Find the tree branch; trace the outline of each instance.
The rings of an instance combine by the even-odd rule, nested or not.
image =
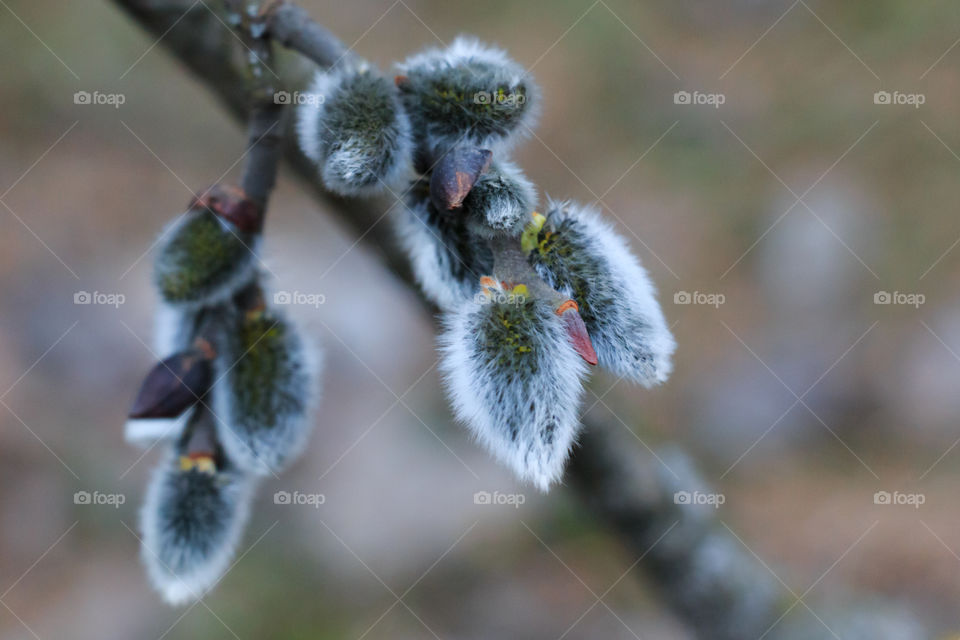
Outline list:
[[[667,601],[701,638],[712,640],[738,640],[762,637],[791,605],[791,598],[767,569],[744,548],[731,531],[720,526],[711,506],[676,504],[676,491],[709,491],[695,473],[688,457],[676,451],[666,462],[636,447],[621,426],[587,423],[567,475],[577,495],[599,519],[608,524],[624,546],[643,561],[639,564]],[[236,55],[237,41],[208,9],[189,0],[112,0],[155,37],[162,37],[164,45],[209,88],[233,117],[246,122],[251,110],[245,88],[244,56]],[[342,199],[325,191],[313,165],[294,144],[286,144],[284,157],[323,207],[340,222],[376,250],[390,272],[416,292],[406,258],[393,239],[388,225],[381,223],[391,203]],[[266,13],[267,32],[280,44],[296,50],[321,67],[333,66],[346,55],[343,45],[329,31],[312,21],[303,9],[282,1]],[[263,183],[252,175],[244,180],[244,188],[253,195],[267,193],[273,174],[264,170]],[[924,635],[890,635],[868,626],[850,638],[918,638]],[[273,119],[276,114],[267,108],[254,117],[251,137]],[[275,153],[281,138],[291,140],[288,122],[283,133],[272,136],[263,153]],[[802,637],[831,637],[830,632],[815,621]],[[260,173],[258,159],[250,159],[247,174]]]
[[[268,17],[268,30],[275,42],[300,53],[322,68],[331,67],[350,57],[350,53],[336,37],[326,29],[311,19],[307,11],[294,4],[281,0],[270,9]]]
[[[282,151],[281,146],[284,139],[283,117],[284,105],[264,104],[253,109],[248,126],[248,153],[241,182],[241,187],[248,197],[265,210],[269,195],[274,186]]]
[[[713,640],[760,638],[779,616],[785,595],[773,575],[752,557],[728,531],[718,526],[713,505],[678,504],[677,492],[710,494],[712,490],[696,473],[690,459],[678,450],[663,452],[657,457],[651,452],[637,446],[621,424],[588,423],[580,448],[571,459],[568,475],[579,496],[596,515],[610,526],[632,554],[644,559],[639,566],[645,569],[663,597],[696,632],[698,637]]]

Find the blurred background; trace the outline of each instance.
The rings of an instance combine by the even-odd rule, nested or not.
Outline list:
[[[947,1],[834,3],[812,0],[653,3],[612,0],[327,2],[301,0],[315,18],[380,67],[466,31],[505,47],[543,85],[544,105],[536,136],[518,148],[517,159],[546,195],[594,203],[617,225],[651,273],[679,345],[673,378],[648,392],[602,374],[594,376],[583,407],[652,447],[680,446],[695,456],[706,479],[726,498],[717,516],[793,590],[822,599],[854,590],[898,600],[945,637],[960,627],[960,504],[960,429],[960,220],[957,214],[960,5]],[[186,204],[192,191],[237,176],[245,137],[187,72],[109,2],[3,1],[0,34],[6,56],[0,97],[0,564],[0,635],[4,638],[197,638],[690,638],[644,579],[644,568],[561,486],[545,496],[517,483],[451,420],[437,375],[432,322],[417,300],[282,172],[267,225],[264,256],[275,290],[323,295],[323,305],[293,305],[288,310],[326,351],[323,398],[309,450],[289,473],[262,486],[235,568],[202,604],[178,610],[163,605],[147,583],[138,558],[138,505],[160,447],[144,454],[123,442],[123,418],[143,375],[154,364],[151,250],[158,233]],[[277,491],[324,495],[319,507],[275,504]],[[522,505],[475,505],[478,490],[522,496]],[[78,90],[123,96],[123,105],[74,103]],[[77,504],[76,492],[114,496],[120,504]],[[876,492],[912,497],[911,504],[883,504]],[[94,304],[74,304],[80,292],[90,293]]]

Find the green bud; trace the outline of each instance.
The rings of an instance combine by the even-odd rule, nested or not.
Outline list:
[[[311,98],[298,108],[298,130],[301,150],[317,164],[326,187],[339,194],[349,196],[364,196],[399,187],[412,177],[413,147],[409,121],[400,102],[396,86],[363,62],[359,67],[350,66],[317,74],[310,89]]]
[[[656,298],[656,292],[646,272],[621,238],[593,210],[571,203],[553,204],[546,217],[535,215],[522,236],[521,243],[530,263],[551,287],[574,300],[593,344],[600,364],[621,376],[647,386],[664,382],[671,372],[671,358],[675,345]]]
[[[310,352],[291,323],[275,312],[259,309],[238,314],[236,322],[226,327],[215,365],[215,373],[219,380],[213,390],[214,408],[222,423],[218,425],[219,436],[230,459],[242,468],[260,474],[266,474],[281,468],[301,451],[309,431],[308,409],[313,404],[314,386],[314,369]]]
[[[174,222],[161,248],[155,263],[155,281],[160,294],[164,301],[173,305],[194,306],[213,304],[226,299],[255,277],[254,257],[259,238],[257,233],[240,231],[207,208],[196,208],[189,211],[179,220]]]
[[[413,56],[400,65],[397,84],[414,127],[415,139],[432,153],[443,152],[459,142],[497,151],[514,135],[525,133],[524,128],[532,125],[537,99],[537,88],[524,69],[502,51],[469,38],[459,37],[445,50],[429,49]]]
[[[463,207],[471,224],[471,229],[486,238],[496,234],[504,234],[515,236],[521,233],[536,205],[536,189],[526,178],[520,169],[513,162],[501,161],[494,164],[489,171],[480,176],[464,200]]]

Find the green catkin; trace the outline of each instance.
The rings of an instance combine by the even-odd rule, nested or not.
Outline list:
[[[308,415],[315,394],[313,387],[313,364],[310,353],[294,327],[281,315],[268,309],[239,314],[234,323],[227,325],[215,363],[215,376],[220,379],[213,389],[214,408],[223,421],[218,427],[218,434],[229,457],[241,468],[262,475],[280,470],[302,450],[311,426]]]
[[[577,410],[586,365],[570,344],[563,324],[548,301],[531,295],[527,286],[519,284],[509,289],[485,277],[481,293],[450,311],[444,316],[444,331],[440,338],[441,358],[440,368],[444,375],[445,385],[457,416],[492,454],[513,469],[521,478],[531,481],[544,491],[560,477],[566,458],[579,430]]]
[[[310,89],[313,100],[298,107],[298,127],[301,150],[315,162],[326,187],[342,195],[355,196],[371,195],[385,190],[398,188],[412,175],[413,145],[410,134],[410,124],[394,84],[363,63],[317,74]]]
[[[521,242],[531,265],[550,286],[575,301],[592,342],[600,364],[617,375],[647,386],[664,382],[671,371],[671,358],[675,345],[656,298],[656,293],[645,271],[620,237],[592,211],[571,203],[555,205],[545,218],[538,214],[523,233]]]
[[[187,212],[187,219],[178,224],[161,250],[155,265],[155,279],[160,294],[167,303],[174,304],[202,303],[232,293],[231,283],[242,284],[240,274],[250,269],[253,257],[252,249],[255,239],[252,234],[242,233],[232,229],[208,209]]]
[[[438,158],[456,145],[469,145],[493,151],[496,158],[510,145],[513,139],[523,136],[534,121],[538,105],[538,89],[524,69],[499,49],[485,45],[471,38],[458,37],[445,49],[431,48],[412,56],[399,65],[400,80],[398,84],[402,101],[410,118],[420,153],[428,158]]]
[[[615,301],[616,291],[597,281],[609,271],[609,267],[602,262],[600,257],[587,252],[588,245],[582,240],[582,230],[577,220],[568,219],[560,221],[553,229],[549,223],[540,230],[536,237],[536,248],[528,254],[532,266],[545,268],[551,275],[554,288],[566,292],[577,302],[580,314],[589,329],[603,323],[602,314],[598,314],[596,310],[611,306]]]
[[[412,71],[408,77],[410,82],[400,85],[404,103],[414,120],[416,129],[438,136],[456,136],[470,129],[479,137],[504,136],[511,132],[523,118],[526,110],[527,87],[524,83],[512,87],[501,84],[501,68],[497,65],[476,61],[464,65],[426,73]]]

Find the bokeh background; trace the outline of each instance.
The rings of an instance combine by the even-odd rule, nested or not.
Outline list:
[[[822,599],[856,590],[900,601],[945,638],[960,627],[960,506],[956,500],[960,469],[960,301],[959,132],[960,5],[948,1],[839,3],[810,0],[654,3],[622,0],[302,2],[311,14],[380,67],[466,31],[499,44],[534,72],[544,91],[543,115],[536,134],[516,151],[517,159],[546,195],[598,203],[649,268],[679,343],[674,376],[664,387],[646,392],[599,373],[584,406],[653,448],[678,445],[695,456],[706,479],[726,496],[717,516],[794,591]],[[244,137],[200,86],[149,37],[108,2],[3,1],[0,14],[3,63],[0,120],[0,633],[3,638],[493,638],[690,638],[645,580],[642,561],[620,579],[636,560],[561,486],[545,496],[515,482],[451,420],[437,375],[432,323],[417,301],[284,174],[268,219],[264,257],[275,289],[324,295],[325,304],[288,309],[326,351],[323,400],[308,451],[290,472],[263,485],[236,566],[202,605],[170,609],[150,590],[138,559],[138,505],[160,447],[145,455],[122,441],[124,411],[152,363],[151,246],[165,223],[182,210],[193,190],[238,175]],[[277,490],[325,495],[320,508],[274,504]],[[76,91],[123,94],[120,107],[74,104]],[[477,490],[523,495],[522,506],[474,504]],[[78,490],[124,496],[122,506],[74,504]],[[878,490],[923,496],[921,506],[875,504]],[[73,304],[80,291],[123,295],[120,306]],[[723,95],[723,104],[676,104],[678,91]],[[923,105],[875,103],[876,91],[922,96]],[[877,304],[880,292],[899,293],[920,304]]]

